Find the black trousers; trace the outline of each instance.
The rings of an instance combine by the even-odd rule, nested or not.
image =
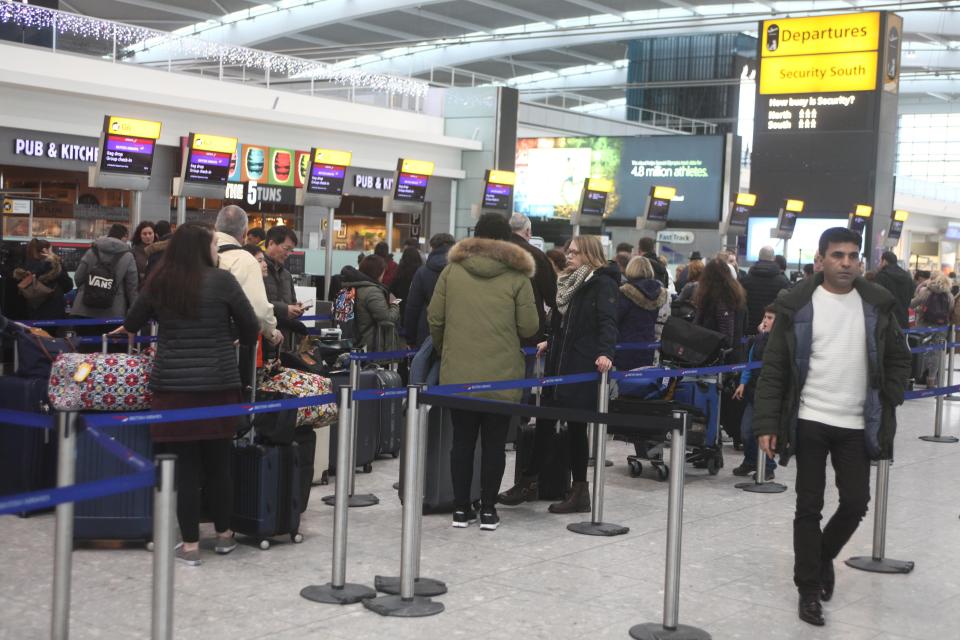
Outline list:
[[[589,444],[586,424],[578,422],[567,422],[569,455],[572,480],[576,482],[585,482],[587,478],[587,472],[589,453]],[[556,433],[556,420],[537,419],[535,433],[534,450],[530,463],[522,472],[523,476],[530,477],[538,475],[543,469],[548,452]]]
[[[177,515],[183,541],[191,544],[199,541],[199,524],[204,506],[208,508],[218,534],[228,530],[233,506],[233,487],[231,473],[231,458],[232,444],[230,439],[155,443],[155,453],[176,454]]]
[[[481,442],[481,503],[483,507],[495,507],[505,467],[505,446],[510,416],[497,414],[451,409],[451,419],[454,427],[451,454],[451,474],[453,482],[455,504],[458,509],[470,505],[475,446],[479,434]]]
[[[799,420],[797,427],[796,458],[797,462],[796,490],[797,498],[794,526],[794,543],[795,557],[794,580],[800,594],[815,594],[819,591],[821,563],[835,559],[856,530],[866,513],[870,495],[870,463],[866,455],[863,430],[834,427],[813,421]],[[839,491],[839,507],[821,532],[820,524],[824,500],[826,459],[829,453],[834,470],[836,485]]]

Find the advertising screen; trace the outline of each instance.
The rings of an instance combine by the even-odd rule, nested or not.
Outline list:
[[[684,223],[706,225],[719,224],[722,210],[724,140],[722,136],[654,136],[648,137],[531,138],[518,140],[516,170],[518,175],[514,209],[531,217],[569,217],[577,208],[584,179],[588,177],[608,178],[614,182],[614,190],[608,195],[607,220],[630,221],[645,215],[644,207],[650,186],[668,184],[677,187],[677,195],[670,205],[670,221],[682,227]]]
[[[192,133],[190,137],[189,146],[189,153],[184,178],[186,182],[220,185],[226,184],[231,168],[231,162],[236,149],[237,140],[233,138]]]
[[[514,186],[510,185],[491,183],[486,183],[483,198],[482,208],[487,209],[494,209],[508,211],[511,207]]]
[[[269,183],[284,186],[294,186],[296,168],[294,164],[295,151],[289,149],[269,148]]]
[[[846,227],[848,220],[844,218],[811,218],[805,216],[795,220],[793,236],[788,245],[790,255],[786,256],[789,263],[795,265],[798,260],[802,263],[812,263],[817,250],[820,236],[826,229],[834,227]],[[759,250],[765,246],[772,246],[778,255],[783,253],[783,239],[770,238],[770,233],[777,225],[777,218],[769,217],[754,217],[749,219],[747,230],[746,257],[748,261],[756,261],[759,257]]]
[[[581,212],[584,215],[589,215],[602,216],[605,212],[608,194],[604,192],[585,190]]]

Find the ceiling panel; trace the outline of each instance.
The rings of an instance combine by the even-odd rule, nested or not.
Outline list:
[[[362,21],[370,24],[419,35],[423,39],[433,39],[461,35],[470,31],[462,27],[443,23],[408,13],[398,12],[389,13],[366,17]]]
[[[484,26],[489,29],[513,26],[530,22],[530,20],[505,13],[463,0],[458,0],[454,2],[430,5],[424,8],[432,13]]]

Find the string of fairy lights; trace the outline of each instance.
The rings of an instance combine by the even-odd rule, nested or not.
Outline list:
[[[52,30],[58,35],[69,35],[77,38],[100,41],[115,41],[119,52],[122,47],[125,56],[130,57],[148,50],[162,52],[168,59],[196,59],[246,67],[301,80],[317,80],[382,92],[421,98],[427,94],[428,83],[411,78],[368,72],[361,69],[338,69],[330,65],[306,59],[243,47],[209,42],[197,37],[177,35],[152,29],[5,0],[0,0],[0,24],[10,24],[27,29]]]

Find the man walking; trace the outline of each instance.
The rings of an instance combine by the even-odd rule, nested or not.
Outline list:
[[[795,582],[799,592],[799,618],[820,627],[824,624],[821,602],[831,600],[835,582],[833,562],[867,513],[870,460],[891,458],[896,425],[895,407],[901,404],[910,372],[910,354],[896,316],[896,302],[886,290],[859,277],[861,236],[845,228],[826,229],[818,244],[823,270],[776,299],[777,320],[767,344],[755,399],[753,426],[759,445],[771,458],[776,451],[785,465],[792,454],[797,457],[797,502],[794,522]],[[827,458],[830,454],[840,498],[838,510],[821,532]]]

